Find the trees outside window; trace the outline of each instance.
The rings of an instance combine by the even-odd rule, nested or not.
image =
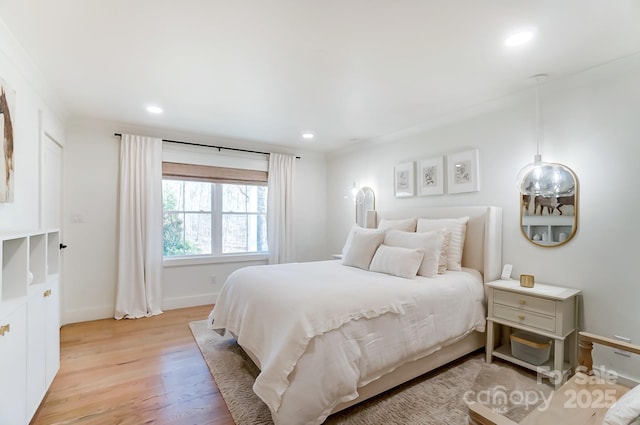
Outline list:
[[[178,256],[209,255],[220,256],[227,254],[252,253],[268,253],[266,225],[267,188],[263,185],[217,183],[183,180],[163,179],[163,252],[165,257]]]

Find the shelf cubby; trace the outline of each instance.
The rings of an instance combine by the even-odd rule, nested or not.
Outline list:
[[[59,258],[60,244],[60,233],[57,231],[52,231],[47,234],[47,275],[55,275],[59,274],[59,267],[60,262]]]
[[[36,234],[29,237],[29,250],[28,269],[33,277],[27,279],[31,280],[30,284],[38,284],[46,282],[46,275],[47,253],[46,234]]]
[[[20,297],[26,296],[27,292],[28,270],[28,237],[19,237],[15,238],[2,240],[2,267],[1,292],[1,301],[8,301]]]

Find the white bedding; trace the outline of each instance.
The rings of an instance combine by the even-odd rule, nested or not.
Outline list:
[[[254,392],[269,406],[275,424],[321,424],[337,404],[354,399],[358,396],[357,389],[407,362],[424,356],[460,339],[474,330],[485,331],[484,291],[481,273],[465,268],[459,272],[448,272],[435,278],[406,279],[345,266],[338,261],[318,262],[249,267],[237,270],[227,279],[209,319],[211,329],[225,329],[237,338],[239,344],[257,358],[261,371],[254,385]]]

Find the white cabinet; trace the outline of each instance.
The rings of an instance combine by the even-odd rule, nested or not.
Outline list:
[[[60,326],[59,311],[59,247],[60,239],[58,230],[52,230],[5,236],[0,235],[1,244],[2,270],[0,281],[0,329],[8,330],[0,333],[0,413],[0,424],[28,424],[44,397],[59,367],[59,330]]]
[[[518,281],[497,280],[486,284],[488,292],[488,322],[486,352],[487,362],[491,362],[493,356],[512,362],[554,379],[557,386],[561,384],[566,376],[577,363],[577,322],[578,304],[577,300],[580,290],[538,283],[532,288],[521,287]],[[553,340],[553,355],[549,361],[540,366],[530,364],[512,355],[509,334],[512,329],[518,329],[545,336]],[[494,350],[495,325],[503,325],[505,331],[500,345]]]
[[[26,392],[26,362],[25,362],[27,346],[26,311],[26,304],[22,303],[11,313],[0,317],[0,424],[27,424],[24,396]]]

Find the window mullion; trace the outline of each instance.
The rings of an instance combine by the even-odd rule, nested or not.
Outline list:
[[[212,236],[213,252],[215,256],[220,256],[222,252],[222,184],[212,183],[212,220],[212,228],[213,234]]]

